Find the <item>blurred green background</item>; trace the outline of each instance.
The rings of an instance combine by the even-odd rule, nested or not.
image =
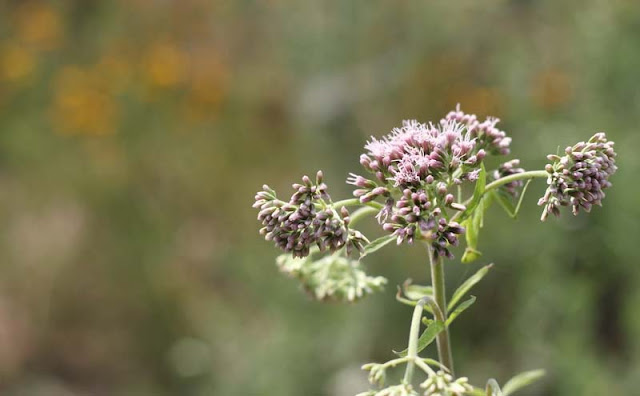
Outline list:
[[[365,261],[369,272],[389,277],[388,290],[350,306],[315,303],[276,270],[276,250],[259,236],[252,195],[266,182],[286,195],[290,183],[323,168],[334,199],[349,197],[347,173],[360,170],[358,158],[369,135],[382,136],[404,119],[437,120],[459,102],[466,111],[501,117],[501,126],[513,137],[512,152],[528,170],[543,167],[546,154],[603,130],[617,143],[619,169],[602,207],[590,214],[540,223],[537,202],[545,183],[533,184],[518,222],[493,207],[481,238],[482,259],[474,265],[447,264],[449,291],[481,265],[495,261],[496,267],[475,290],[478,302],[455,322],[452,332],[457,371],[480,385],[492,376],[503,382],[518,371],[546,367],[547,378],[521,395],[635,395],[640,381],[640,206],[639,161],[640,139],[640,2],[630,0],[354,1],[214,0],[0,1],[0,391],[3,396],[164,395],[351,395],[368,388],[361,363],[387,360],[406,343],[411,310],[394,301],[395,286],[408,277],[424,284],[429,271],[420,247],[386,248]],[[381,234],[372,221],[364,230],[370,238]]]

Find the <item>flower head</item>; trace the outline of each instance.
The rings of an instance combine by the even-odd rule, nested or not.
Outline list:
[[[323,176],[321,170],[317,174],[315,183],[307,176],[302,177],[302,184],[293,184],[294,193],[288,203],[277,199],[275,191],[266,185],[256,194],[254,207],[260,209],[258,216],[264,227],[260,229],[260,233],[268,240],[274,241],[275,245],[286,252],[291,252],[294,257],[304,257],[308,255],[312,246],[316,244],[321,251],[327,249],[334,251],[346,247],[348,253],[354,248],[361,250],[367,241],[365,237],[358,231],[349,228],[349,212],[343,207],[339,212],[331,206],[331,199],[327,192],[327,186],[322,182]]]
[[[564,156],[551,155],[547,158],[554,162],[545,168],[549,174],[548,181],[548,187],[544,196],[539,200],[538,204],[544,207],[541,220],[545,220],[549,214],[560,215],[559,206],[566,206],[571,205],[574,215],[578,214],[580,207],[589,212],[594,204],[599,206],[605,196],[604,189],[609,188],[611,184],[608,179],[616,170],[615,159],[614,142],[607,140],[605,133],[596,133],[588,142],[580,142],[575,145],[566,148]]]
[[[476,116],[463,113],[459,106],[437,124],[419,122],[415,120],[404,121],[401,127],[395,128],[385,137],[378,139],[372,137],[365,146],[366,153],[361,155],[360,161],[364,168],[375,176],[370,179],[353,174],[346,181],[358,188],[353,193],[364,204],[380,197],[386,202],[377,217],[383,228],[397,237],[398,244],[405,242],[412,243],[416,238],[430,241],[434,255],[452,257],[449,246],[458,244],[458,236],[465,231],[459,224],[447,222],[447,210],[460,211],[466,210],[463,204],[455,202],[454,195],[450,190],[467,181],[474,182],[478,179],[482,162],[487,154],[507,154],[510,141],[503,132],[496,128],[497,119],[491,118],[479,123]]]
[[[458,103],[456,110],[449,112],[441,122],[452,121],[457,121],[467,126],[467,129],[471,136],[477,139],[477,144],[482,148],[493,154],[505,155],[510,153],[509,147],[511,142],[511,138],[506,136],[505,132],[498,129],[496,126],[500,119],[493,117],[488,117],[485,121],[480,122],[475,114],[467,114],[462,112]]]
[[[314,299],[324,301],[331,301],[354,302],[376,291],[382,290],[387,281],[384,277],[367,275],[364,271],[360,262],[338,255],[328,255],[314,261],[311,256],[303,258],[295,258],[290,255],[284,254],[277,258],[277,264],[281,271],[299,280],[304,288]]]

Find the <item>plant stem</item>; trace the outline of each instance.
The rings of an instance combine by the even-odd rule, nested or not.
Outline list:
[[[445,288],[445,277],[442,257],[433,257],[433,250],[431,246],[427,244],[430,263],[432,283],[434,294],[434,298],[442,313],[443,319],[446,323],[447,317],[447,308]],[[450,343],[448,326],[437,335],[437,346],[440,363],[447,367],[452,375],[454,375],[453,360]]]
[[[548,172],[544,170],[539,170],[537,171],[530,171],[519,173],[514,174],[500,178],[486,185],[483,194],[488,192],[501,186],[514,181],[523,180],[530,180],[534,178],[545,178],[549,176]],[[451,217],[450,221],[458,221],[459,217],[466,212],[457,212]],[[472,197],[463,202],[463,205],[467,206],[471,202],[473,197]]]
[[[534,178],[546,178],[550,175],[547,171],[543,170],[539,170],[535,171],[530,171],[509,175],[498,179],[490,183],[485,186],[485,192],[499,187],[503,185],[514,181],[531,179]]]
[[[411,384],[412,379],[415,366],[415,362],[417,358],[418,341],[419,337],[420,324],[425,300],[421,299],[415,306],[412,318],[407,353],[408,360],[403,381],[407,384]]]
[[[346,199],[335,202],[331,205],[335,209],[339,208],[343,206],[347,207],[348,206],[366,206],[378,209],[383,209],[384,205],[378,202],[373,201],[365,203],[364,204],[360,202],[358,198],[352,198],[350,199]]]
[[[378,209],[371,207],[367,206],[358,209],[349,215],[350,221],[349,225],[353,225],[359,221],[363,218],[368,215],[373,214],[378,212]]]

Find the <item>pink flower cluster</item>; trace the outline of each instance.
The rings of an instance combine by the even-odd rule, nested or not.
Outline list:
[[[380,139],[372,138],[365,146],[366,152],[359,157],[361,165],[374,176],[370,179],[353,173],[346,181],[358,188],[353,193],[363,204],[381,197],[386,204],[377,217],[384,229],[396,235],[399,243],[406,242],[410,243],[417,238],[430,240],[435,255],[451,256],[448,246],[458,244],[457,236],[465,231],[459,224],[447,220],[446,209],[465,210],[465,206],[456,202],[450,189],[467,181],[475,182],[478,178],[482,162],[487,154],[508,154],[510,138],[496,127],[498,119],[491,117],[480,123],[475,115],[462,113],[459,106],[437,124],[419,122],[414,120],[404,121],[401,127],[393,129],[390,134]]]

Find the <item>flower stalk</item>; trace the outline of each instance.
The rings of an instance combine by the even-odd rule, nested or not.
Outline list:
[[[421,319],[424,305],[426,301],[422,298],[415,306],[412,318],[407,353],[408,362],[406,368],[403,380],[404,384],[411,384],[415,367],[415,362],[417,358],[418,348],[418,342]]]
[[[550,175],[547,171],[543,170],[538,170],[534,171],[529,171],[518,173],[503,177],[492,182],[486,185],[485,192],[490,191],[497,188],[515,181],[523,181],[535,178],[546,178]]]
[[[436,304],[442,315],[442,321],[446,323],[447,317],[447,309],[445,285],[445,278],[442,257],[434,257],[431,245],[427,245],[429,255],[433,292]],[[438,335],[436,339],[439,359],[440,363],[447,367],[452,375],[454,374],[453,360],[451,347],[450,343],[448,326],[446,326]]]

